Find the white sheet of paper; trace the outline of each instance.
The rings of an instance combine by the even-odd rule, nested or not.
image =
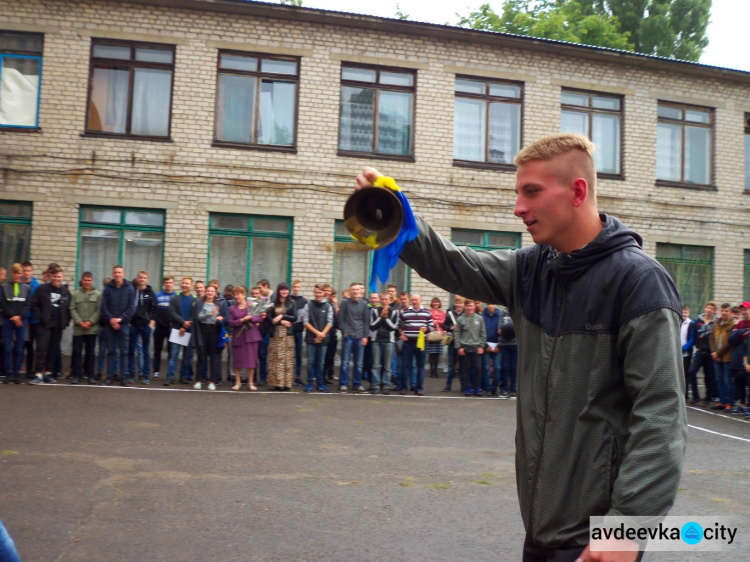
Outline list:
[[[180,331],[177,329],[172,329],[170,333],[169,342],[171,343],[175,343],[182,346],[188,346],[190,341],[191,336],[191,332],[186,332],[182,335],[180,335]]]
[[[491,349],[493,350],[497,348],[498,344],[498,343],[487,342],[487,346]]]

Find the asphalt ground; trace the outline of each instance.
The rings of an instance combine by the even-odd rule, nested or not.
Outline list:
[[[439,392],[443,380],[427,378],[427,397],[319,394],[260,392],[231,392],[225,383],[217,392],[195,391],[184,386],[137,388],[58,385],[0,385],[0,487],[0,514],[24,561],[84,561],[405,560],[519,560],[524,534],[517,502],[514,467],[515,400],[468,398]],[[690,407],[689,448],[673,515],[724,515],[735,519],[740,531],[730,552],[690,557],[674,553],[650,553],[644,560],[750,560],[750,422]]]

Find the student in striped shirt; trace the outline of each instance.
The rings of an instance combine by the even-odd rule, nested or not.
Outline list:
[[[417,348],[417,343],[420,332],[425,334],[431,332],[433,323],[430,311],[422,306],[422,300],[420,294],[412,294],[410,307],[401,310],[400,317],[402,324],[402,334],[400,338],[403,342],[402,352],[403,356],[403,369],[411,376],[402,378],[401,394],[405,395],[409,389],[405,387],[408,381],[411,386],[411,390],[418,396],[423,396],[424,371],[426,356],[424,346],[421,350]],[[412,358],[416,359],[416,366],[412,366]]]

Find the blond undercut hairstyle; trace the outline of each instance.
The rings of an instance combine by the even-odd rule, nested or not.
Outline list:
[[[564,133],[559,133],[544,137],[525,147],[514,157],[514,164],[519,167],[524,164],[535,161],[549,160],[558,156],[570,154],[570,161],[576,167],[560,167],[556,172],[560,184],[566,184],[578,177],[582,177],[586,180],[594,199],[596,195],[596,169],[593,159],[595,148],[594,144],[586,137],[580,134]]]

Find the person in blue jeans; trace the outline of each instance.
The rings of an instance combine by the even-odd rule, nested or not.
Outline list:
[[[420,333],[426,334],[432,331],[433,327],[432,315],[429,310],[422,307],[422,300],[420,294],[411,294],[411,306],[400,312],[400,319],[402,326],[402,334],[400,338],[403,343],[402,349],[404,374],[400,391],[403,396],[409,390],[406,385],[407,381],[412,391],[418,396],[423,396],[424,384],[424,370],[426,358],[425,346],[418,347]]]
[[[464,313],[465,299],[457,294],[454,298],[454,305],[447,310],[446,315],[446,320],[443,326],[443,330],[449,335],[452,335],[455,330],[455,326],[459,317]],[[456,373],[457,351],[454,345],[447,345],[448,349],[448,370],[445,387],[441,390],[444,392],[450,392],[452,389],[452,383]]]
[[[130,327],[130,322],[135,310],[135,291],[131,283],[125,277],[124,267],[117,265],[113,268],[112,280],[105,288],[103,294],[101,316],[104,322],[107,341],[107,377],[106,384],[113,384],[115,373],[120,372],[122,386],[130,386],[133,382],[127,380],[129,371],[128,364],[128,358]]]
[[[295,305],[297,311],[298,317],[297,321],[294,325],[295,359],[294,385],[302,385],[301,374],[301,368],[303,353],[303,347],[305,347],[304,336],[304,326],[301,320],[302,311],[306,306],[308,301],[301,293],[301,281],[296,280],[291,283],[291,298]]]
[[[339,310],[338,317],[339,327],[342,333],[342,352],[340,374],[340,384],[339,391],[344,392],[348,391],[350,360],[353,364],[352,390],[358,392],[366,391],[362,385],[362,368],[364,349],[368,342],[369,324],[369,309],[365,300],[361,298],[364,292],[364,285],[360,283],[351,283],[350,288],[350,298],[342,300]]]
[[[486,350],[482,357],[483,377],[483,390],[490,395],[497,395],[502,373],[501,364],[501,354],[498,341],[499,337],[499,323],[501,315],[497,308],[496,304],[487,303],[482,315],[484,320],[486,329],[487,345]],[[493,369],[492,377],[490,376],[490,365]]]
[[[1,328],[3,333],[3,355],[2,360],[6,378],[4,382],[20,384],[20,371],[23,361],[24,347],[28,318],[32,297],[30,285],[22,282],[23,269],[21,264],[14,263],[11,268],[11,281],[4,283],[0,286],[0,313],[4,318]]]
[[[129,381],[135,381],[137,374],[143,384],[150,384],[151,368],[150,343],[152,331],[155,325],[155,317],[157,305],[156,295],[148,282],[148,271],[140,270],[135,280],[135,293],[136,309],[131,321],[131,328],[129,352]]]
[[[333,306],[325,297],[325,288],[323,284],[316,284],[314,290],[314,300],[307,301],[301,313],[300,319],[305,329],[304,337],[307,348],[308,365],[307,370],[307,384],[304,392],[312,392],[316,387],[319,392],[328,392],[325,382],[325,370],[324,366],[329,336],[334,324],[334,313]]]
[[[180,287],[181,293],[174,295],[170,300],[169,307],[172,325],[172,329],[178,330],[183,335],[187,332],[192,333],[192,310],[195,299],[192,293],[193,281],[191,277],[183,277]],[[192,379],[192,357],[194,344],[192,338],[188,345],[171,344],[169,348],[169,357],[167,377],[163,384],[166,386],[173,385],[181,349],[182,351],[182,362],[180,372],[180,382],[186,384]]]
[[[714,361],[714,368],[719,396],[719,402],[710,409],[728,411],[732,409],[734,401],[734,383],[729,368],[732,350],[729,340],[729,335],[734,328],[736,324],[732,314],[731,304],[725,303],[720,306],[720,316],[714,323],[710,342],[712,352],[711,356]]]

